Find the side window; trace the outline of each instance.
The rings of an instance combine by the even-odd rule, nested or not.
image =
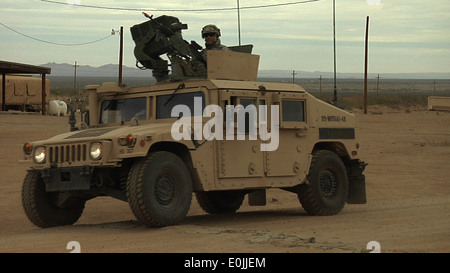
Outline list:
[[[262,114],[261,115],[260,117],[259,115],[259,119],[262,121],[267,121],[267,111],[270,111],[267,107],[265,112],[264,110],[262,113],[259,112],[258,114]],[[264,106],[268,107],[267,106],[266,103],[266,99],[259,99],[259,107]]]
[[[226,110],[224,114],[224,119],[229,118],[233,118],[234,126],[239,134],[252,134],[256,133],[258,113],[258,107],[256,98],[244,98],[232,96],[231,99],[231,108]],[[236,105],[241,105],[242,107],[237,108]],[[233,111],[229,113],[227,111]]]
[[[178,105],[186,105],[190,110],[192,116],[196,115],[195,114],[194,109],[194,98],[199,96],[202,100],[201,111],[202,114],[205,107],[205,98],[203,92],[194,92],[190,93],[178,93],[165,95],[161,95],[156,97],[156,119],[172,118],[171,114],[172,108]]]
[[[240,133],[249,134],[254,134],[256,129],[257,123],[257,117],[258,113],[257,110],[258,108],[256,98],[242,98],[240,99],[240,103],[244,108],[244,116],[245,124],[243,132],[239,125],[238,126],[238,130],[240,129]],[[251,109],[255,109],[257,111],[253,112],[252,113]],[[252,107],[254,106],[256,108],[249,108],[249,106]],[[237,115],[239,116],[239,112]]]
[[[304,101],[296,100],[282,100],[282,119],[283,121],[292,122],[305,122],[304,108]]]
[[[303,100],[283,99],[281,103],[281,122],[280,126],[283,128],[297,128],[303,126],[306,121],[305,101]]]

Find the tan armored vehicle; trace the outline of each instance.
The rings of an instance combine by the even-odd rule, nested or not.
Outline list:
[[[164,226],[178,223],[183,220],[189,210],[193,193],[201,207],[208,213],[231,213],[239,209],[246,194],[250,205],[266,205],[266,189],[280,188],[298,195],[301,205],[310,215],[332,215],[341,211],[345,203],[366,203],[364,168],[366,164],[360,160],[355,116],[315,98],[298,85],[261,82],[256,81],[259,56],[235,51],[208,51],[206,75],[202,76],[192,55],[179,54],[179,63],[172,62],[172,76],[148,64],[144,66],[158,70],[160,81],[152,85],[137,87],[118,86],[114,83],[105,83],[101,86],[89,86],[85,89],[89,94],[89,120],[81,121],[82,129],[55,136],[47,140],[24,144],[24,163],[29,165],[23,186],[22,199],[26,214],[35,225],[45,227],[73,224],[80,218],[87,200],[100,196],[109,196],[128,202],[132,211],[139,221],[149,226]],[[157,18],[131,28],[138,49],[139,31],[162,27],[168,22],[154,22]],[[178,34],[182,30],[176,30],[166,36]],[[189,72],[183,66],[194,68]],[[242,47],[235,50],[249,51]]]

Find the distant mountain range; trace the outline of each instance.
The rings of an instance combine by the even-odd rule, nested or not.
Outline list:
[[[378,73],[368,73],[368,79],[376,79],[380,74],[380,78],[385,79],[450,79],[450,73]],[[257,73],[259,78],[292,78],[293,70],[261,70]],[[326,72],[316,71],[312,72],[304,71],[299,71],[295,70],[295,78],[313,79],[317,79],[321,77],[330,79],[334,78],[334,72]],[[336,73],[336,77],[342,79],[364,79],[364,73],[340,73]]]
[[[87,65],[81,65],[77,66],[77,77],[117,77],[119,69],[119,65],[115,64],[109,64],[98,67],[94,67]],[[380,73],[380,77],[386,79],[450,79],[450,73]],[[42,66],[51,68],[51,77],[69,76],[73,77],[75,72],[75,68],[73,64],[69,64],[65,63],[59,64],[52,62],[53,63],[42,64]],[[292,78],[292,74],[293,70],[261,70],[257,73],[259,78]],[[295,78],[332,78],[334,77],[332,72],[328,72],[314,71],[315,72],[299,71],[295,70]],[[129,77],[151,77],[151,71],[147,70],[143,71],[135,67],[131,67],[123,66],[122,70],[124,78]],[[363,73],[337,73],[337,78],[361,79],[365,78]],[[377,77],[378,73],[369,73],[367,78],[372,79]]]

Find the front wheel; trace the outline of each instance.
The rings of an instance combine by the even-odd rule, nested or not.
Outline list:
[[[340,158],[336,153],[325,150],[321,150],[314,152],[309,174],[306,183],[299,186],[298,197],[301,204],[308,214],[313,215],[333,215],[339,213],[345,205],[348,193],[348,180],[345,166]]]
[[[128,177],[126,189],[127,200],[133,213],[139,221],[148,226],[166,226],[176,224],[182,221],[189,210],[192,197],[192,183],[189,171],[184,162],[177,156],[171,152],[160,151],[151,154],[145,158],[135,162],[131,168]]]
[[[45,228],[66,225],[73,225],[81,216],[85,206],[86,200],[75,198],[66,199],[65,205],[58,205],[58,202],[62,193],[56,192],[46,192],[45,185],[39,171],[29,171],[24,180],[22,190],[22,204],[25,212],[31,222],[39,227]]]

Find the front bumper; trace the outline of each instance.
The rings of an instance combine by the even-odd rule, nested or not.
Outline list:
[[[46,168],[40,171],[46,186],[46,191],[58,191],[81,190],[86,190],[90,189],[93,175],[94,167],[90,166],[81,166],[77,167],[73,167],[51,168]]]

